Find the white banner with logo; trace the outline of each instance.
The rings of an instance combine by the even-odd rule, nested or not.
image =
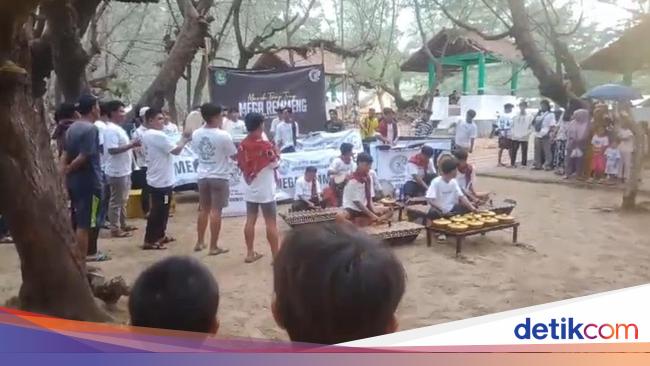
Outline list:
[[[304,175],[305,170],[308,166],[312,166],[316,167],[318,171],[317,175],[322,188],[328,183],[328,177],[327,172],[331,163],[341,152],[337,149],[324,149],[326,150],[306,151],[286,154],[282,154],[280,164],[278,168],[279,183],[276,195],[276,201],[293,199],[295,183],[298,178]]]
[[[332,149],[339,150],[342,143],[351,143],[354,147],[354,151],[358,153],[363,151],[363,146],[360,132],[357,128],[334,133],[322,132],[315,132],[302,139],[299,139],[298,144],[302,151],[310,151],[328,149]]]

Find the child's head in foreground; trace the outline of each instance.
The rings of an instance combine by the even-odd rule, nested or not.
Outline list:
[[[458,161],[454,156],[448,157],[440,161],[440,172],[442,177],[449,180],[455,178],[457,175]]]
[[[147,268],[138,278],[132,288],[128,306],[131,320],[133,326],[216,334],[219,324],[217,318],[217,312],[219,301],[219,292],[217,282],[206,266],[191,257],[174,256],[164,259]]]
[[[274,285],[275,299],[273,305],[273,313],[278,325],[285,329],[292,341],[322,344],[334,344],[391,333],[397,329],[397,321],[394,314],[405,290],[405,272],[400,262],[386,245],[353,228],[334,224],[329,224],[296,229],[287,236],[274,262]]]

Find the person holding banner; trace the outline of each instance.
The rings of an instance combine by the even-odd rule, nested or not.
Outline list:
[[[432,161],[434,154],[434,149],[426,145],[422,147],[420,152],[410,158],[406,166],[407,176],[409,176],[409,180],[404,185],[403,190],[405,198],[423,197],[436,174],[436,170]]]
[[[313,166],[310,166],[306,168],[304,176],[297,179],[295,187],[294,201],[292,205],[292,211],[298,211],[313,210],[321,207],[321,203],[320,194],[321,188],[317,178],[317,168]]]
[[[206,248],[204,240],[209,218],[211,237],[210,235],[209,255],[214,256],[226,253],[230,250],[218,246],[218,239],[221,228],[222,210],[228,206],[229,196],[229,184],[230,174],[232,169],[230,159],[236,157],[237,150],[230,135],[221,128],[223,124],[222,109],[208,102],[201,107],[201,114],[206,124],[193,132],[192,137],[192,149],[198,154],[198,165],[197,170],[200,207],[197,223],[198,240],[194,249],[197,252]]]
[[[274,140],[276,144],[281,151],[281,153],[291,153],[296,152],[297,142],[297,137],[299,133],[298,123],[292,120],[292,107],[285,107],[282,111],[282,120],[276,127]]]
[[[146,111],[145,116],[148,128],[142,136],[142,144],[145,150],[145,155],[147,164],[146,179],[151,199],[150,211],[147,220],[146,231],[142,250],[160,250],[167,249],[166,244],[176,240],[166,235],[167,225],[174,181],[174,164],[173,155],[179,155],[190,140],[185,135],[177,145],[172,144],[163,131],[164,127],[164,117],[161,111],[155,108],[151,108]]]
[[[265,221],[267,238],[274,259],[279,249],[279,239],[276,214],[277,208],[275,199],[276,183],[276,171],[280,158],[277,148],[271,143],[263,138],[264,134],[264,116],[258,113],[249,113],[245,118],[248,135],[240,144],[237,156],[237,160],[247,186],[243,196],[246,202],[247,217],[244,232],[247,249],[247,255],[244,263],[252,263],[260,259],[263,255],[254,251],[255,227],[260,207]]]
[[[357,166],[351,178],[344,188],[342,204],[343,210],[337,216],[337,221],[350,223],[356,226],[367,226],[373,223],[389,220],[392,216],[392,210],[385,208],[374,206],[372,199],[372,187],[373,183],[369,174],[373,160],[369,154],[362,153],[357,156]]]

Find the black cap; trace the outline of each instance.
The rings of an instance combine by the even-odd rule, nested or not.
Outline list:
[[[91,94],[85,94],[81,96],[80,96],[75,106],[78,111],[88,111],[97,103],[98,99],[98,98]]]

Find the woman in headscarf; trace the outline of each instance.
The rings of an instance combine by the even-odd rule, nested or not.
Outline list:
[[[589,112],[585,109],[578,109],[573,114],[572,119],[568,126],[566,133],[567,140],[566,145],[566,166],[565,173],[567,179],[575,174],[580,176],[583,169],[584,164],[587,151],[587,142],[589,138],[590,128],[590,119]]]

